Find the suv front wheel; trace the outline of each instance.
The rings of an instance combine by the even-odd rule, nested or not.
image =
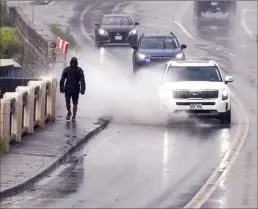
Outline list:
[[[226,113],[222,113],[221,112],[220,117],[221,124],[228,125],[232,124],[231,123],[231,109],[225,112]]]

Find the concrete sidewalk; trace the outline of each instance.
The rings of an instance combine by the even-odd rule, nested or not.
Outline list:
[[[90,117],[88,116],[89,112],[84,106],[80,104],[85,104],[88,99],[80,95],[79,104],[78,114],[76,123],[74,123],[65,119],[67,111],[64,102],[64,95],[59,93],[59,89],[58,88],[57,97],[57,117],[56,121],[47,123],[45,128],[35,129],[34,134],[25,136],[22,139],[21,143],[12,144],[8,153],[0,158],[0,200],[10,196],[12,196],[29,188],[41,178],[46,176],[70,156],[77,148],[103,129],[108,125],[108,119],[97,119],[101,116]],[[51,73],[59,78],[61,75],[61,71],[56,70]]]
[[[6,198],[26,189],[41,178],[47,175],[57,166],[61,164],[77,148],[84,143],[91,137],[96,134],[107,126],[108,121],[99,121],[98,123],[88,122],[88,120],[83,120],[83,118],[79,118],[76,123],[66,122],[63,117],[55,122],[49,123],[47,124],[45,129],[36,129],[36,131],[33,135],[25,136],[20,143],[12,145],[10,151],[6,155],[1,157],[0,193],[0,198]]]
[[[34,134],[23,137],[20,143],[12,145],[7,155],[0,157],[0,200],[20,192],[21,192],[30,187],[41,178],[46,176],[61,163],[81,145],[107,126],[108,122],[107,120],[98,120],[97,117],[89,117],[89,110],[83,106],[80,106],[76,123],[68,122],[65,121],[66,112],[63,95],[58,92],[57,121],[46,125],[45,129],[36,129]],[[74,15],[73,8],[74,2],[69,2],[70,7],[67,8],[67,2],[57,2],[56,5],[52,5],[36,6],[35,25],[44,27],[47,25],[61,21],[65,25],[69,24],[66,21]],[[62,63],[58,63],[50,74],[60,78],[63,65]],[[20,3],[20,6],[28,16],[31,11],[31,6]],[[86,104],[87,98],[81,97],[79,103]],[[48,28],[44,33],[48,33],[49,37],[53,37],[53,35]],[[46,10],[48,14],[53,14],[53,17],[46,19]],[[69,8],[71,16],[67,17],[67,14]],[[61,14],[66,14],[65,18]],[[58,14],[54,12],[58,10]]]

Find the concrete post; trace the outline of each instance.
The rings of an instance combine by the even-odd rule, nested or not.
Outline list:
[[[36,119],[38,120],[38,124],[37,125],[42,128],[46,127],[45,126],[45,111],[46,93],[46,81],[29,81],[28,86],[39,86],[39,97],[37,98],[36,105]]]
[[[56,120],[56,105],[57,89],[57,79],[53,77],[47,77],[43,76],[39,78],[43,81],[50,82],[50,91],[47,96],[47,114],[50,115],[51,115],[51,120],[54,121]]]
[[[6,151],[9,151],[9,147],[10,133],[11,130],[10,129],[9,122],[10,124],[10,100],[6,99],[1,99],[0,102],[0,138],[2,138],[2,140],[7,140],[7,142],[3,144],[6,144]]]
[[[19,92],[23,93],[27,92],[27,103],[24,107],[24,126],[27,127],[28,131],[28,134],[33,134],[34,130],[34,104],[35,92],[35,88],[26,86],[20,86],[16,87],[16,92]]]
[[[14,113],[13,111],[11,118],[12,116],[11,133],[14,134],[15,134],[15,141],[19,142],[21,141],[22,131],[22,108],[23,98],[23,94],[22,94],[18,92],[8,92],[4,94],[3,98],[8,98],[13,99],[14,97],[15,101],[15,105],[14,103],[15,109]]]

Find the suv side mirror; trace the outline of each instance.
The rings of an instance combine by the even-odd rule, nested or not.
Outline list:
[[[182,44],[181,47],[181,49],[186,49],[187,47],[187,45],[186,44]]]
[[[233,82],[234,80],[232,76],[226,76],[224,80],[225,80],[225,84]]]
[[[133,48],[131,49],[137,50],[137,46],[135,45],[130,46]]]
[[[139,22],[135,22],[134,25],[135,26],[139,25]]]
[[[95,26],[100,27],[100,24],[99,23],[95,23]]]

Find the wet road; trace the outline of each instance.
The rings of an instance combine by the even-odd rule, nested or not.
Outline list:
[[[130,91],[126,97],[123,92],[132,86],[125,87],[123,81],[130,83],[132,50],[128,47],[107,47],[103,49],[90,48],[87,44],[91,41],[93,25],[99,18],[102,13],[125,12],[132,15],[133,19],[140,22],[139,30],[147,32],[168,32],[173,31],[179,38],[180,42],[188,45],[186,52],[188,56],[194,58],[205,57],[214,59],[220,63],[225,73],[233,75],[235,79],[232,88],[242,102],[251,122],[251,127],[246,144],[232,170],[239,175],[234,182],[228,183],[224,190],[230,191],[231,196],[237,197],[238,201],[231,200],[228,196],[228,201],[221,201],[219,188],[215,192],[216,198],[212,196],[208,201],[206,207],[232,207],[234,204],[238,206],[257,207],[257,202],[254,197],[257,193],[257,188],[245,189],[247,184],[251,187],[250,182],[257,182],[257,144],[257,100],[249,95],[257,95],[257,52],[253,36],[256,32],[255,23],[253,19],[254,12],[246,12],[243,25],[249,28],[245,30],[238,24],[229,26],[223,21],[214,21],[209,17],[201,21],[199,25],[195,25],[192,16],[193,6],[188,2],[135,2],[117,5],[111,1],[94,4],[89,10],[79,10],[78,15],[83,17],[83,25],[77,25],[77,29],[80,33],[80,40],[86,51],[91,49],[91,54],[85,57],[91,64],[102,68],[94,67],[99,76],[107,77],[105,81],[108,86],[104,87],[94,81],[89,82],[89,88],[101,87],[101,91],[108,95],[101,99],[107,99],[106,105],[115,120],[109,127],[75,154],[73,158],[48,178],[41,182],[31,191],[5,201],[2,205],[12,207],[88,207],[182,207],[187,204],[206,181],[220,162],[234,139],[240,124],[246,124],[238,103],[234,99],[233,107],[234,111],[232,128],[221,127],[212,121],[203,121],[207,126],[201,126],[199,121],[186,122],[182,125],[176,123],[170,127],[163,126],[156,115],[151,116],[151,112],[145,112],[147,101],[143,103],[139,102],[144,98],[145,90],[138,95]],[[254,7],[255,2],[238,2],[247,11]],[[243,21],[243,15],[240,9],[236,18],[236,23]],[[119,68],[120,77],[108,78],[112,70],[117,73]],[[118,86],[114,86],[115,78],[125,78]],[[142,125],[144,118],[152,121],[148,126]],[[97,75],[89,70],[88,75],[89,80]],[[136,103],[141,108],[131,108]],[[248,196],[248,201],[243,204],[243,199]],[[229,172],[228,179],[235,175]]]

